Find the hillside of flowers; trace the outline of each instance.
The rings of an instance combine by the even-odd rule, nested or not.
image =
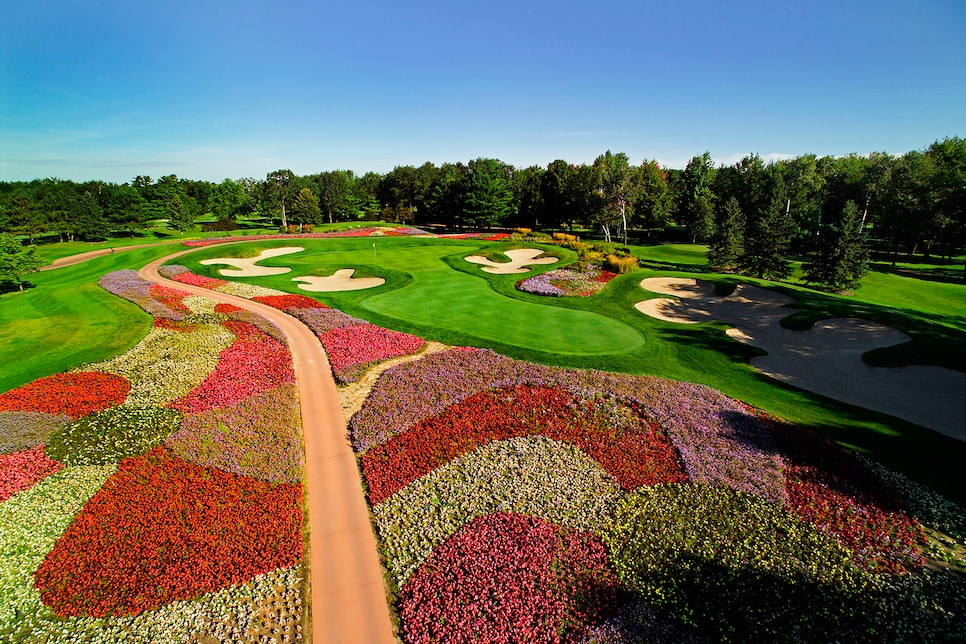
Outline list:
[[[601,291],[617,274],[603,269],[598,265],[588,264],[581,269],[571,267],[553,270],[517,282],[516,288],[521,291],[538,295],[557,297],[589,297]]]
[[[139,344],[116,358],[40,379],[0,395],[0,641],[67,642],[301,641],[306,584],[302,558],[302,485],[304,459],[296,388],[290,355],[279,330],[261,317],[181,291],[149,284],[130,270],[107,274],[99,282],[106,289],[137,304],[156,318],[153,328]]]
[[[966,581],[932,558],[928,534],[961,535],[966,523],[962,509],[897,477],[804,428],[789,425],[704,386],[649,377],[554,368],[513,360],[484,349],[450,348],[384,370],[350,425],[404,641],[597,642],[686,641],[949,641],[966,639]]]
[[[168,265],[161,268],[161,274],[175,281],[227,293],[260,302],[284,311],[306,324],[319,339],[326,352],[336,382],[342,385],[357,381],[374,363],[416,353],[426,344],[423,339],[413,335],[387,329],[369,323],[328,307],[316,300],[300,294],[289,294],[272,289],[196,275],[181,265]]]

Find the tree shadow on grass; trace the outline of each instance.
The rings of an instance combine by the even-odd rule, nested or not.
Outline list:
[[[12,281],[0,281],[0,295],[14,292],[25,291],[36,288],[36,285],[28,281],[23,281],[20,285]]]

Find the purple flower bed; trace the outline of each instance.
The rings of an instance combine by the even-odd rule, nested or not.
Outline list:
[[[737,402],[705,386],[657,378],[603,372],[559,369],[510,359],[488,350],[461,349],[436,353],[418,361],[397,366],[383,373],[367,400],[366,406],[351,420],[349,428],[355,450],[362,451],[385,442],[394,435],[406,431],[420,421],[481,391],[519,385],[558,386],[583,396],[592,396],[605,393],[638,404],[664,428],[681,454],[689,481],[726,485],[736,490],[761,494],[776,502],[787,502],[782,461],[768,431]]]
[[[366,321],[351,316],[336,309],[326,308],[289,308],[284,311],[297,318],[310,328],[315,335],[319,337],[332,330],[349,326],[366,324]]]
[[[15,452],[45,444],[51,434],[62,430],[71,420],[69,416],[37,412],[11,411],[0,411],[0,454]]]
[[[608,271],[604,271],[598,266],[591,265],[582,271],[567,268],[557,269],[532,277],[522,280],[515,285],[517,289],[528,293],[545,296],[580,296],[585,297],[593,295],[601,291],[616,274]]]
[[[171,309],[167,306],[153,297],[151,290],[152,283],[140,277],[135,270],[124,269],[103,275],[97,283],[106,290],[135,304],[154,317],[180,321],[184,319],[184,312]]]

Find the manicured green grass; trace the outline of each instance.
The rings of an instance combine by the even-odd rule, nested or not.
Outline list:
[[[656,375],[706,384],[791,421],[817,430],[927,484],[956,500],[966,501],[961,464],[966,458],[965,443],[884,415],[853,407],[781,384],[752,369],[747,361],[760,351],[727,338],[723,324],[675,325],[640,315],[632,305],[652,295],[639,288],[640,280],[651,275],[692,276],[711,280],[760,282],[706,272],[703,247],[685,244],[633,248],[645,269],[614,279],[603,292],[591,298],[549,298],[518,292],[513,285],[520,279],[558,266],[542,266],[525,275],[490,275],[462,259],[465,255],[499,251],[511,245],[473,240],[435,240],[385,237],[264,241],[201,249],[177,260],[198,273],[218,277],[217,268],[198,265],[202,258],[250,255],[264,248],[299,245],[305,252],[267,260],[263,264],[293,267],[287,275],[243,280],[295,293],[310,295],[341,310],[380,325],[451,344],[488,347],[508,356],[548,364]],[[40,376],[119,353],[143,336],[151,320],[133,306],[100,290],[95,283],[100,274],[123,267],[135,268],[175,249],[165,246],[114,254],[85,264],[31,276],[38,289],[0,297],[0,356],[5,366],[0,385],[5,390]],[[902,349],[887,349],[871,354],[879,362],[947,361],[966,348],[962,320],[966,287],[880,273],[853,297],[832,296],[785,283],[777,287],[799,299],[799,311],[791,310],[790,324],[807,325],[828,315],[858,315],[892,324],[915,338]],[[381,288],[317,295],[300,290],[290,278],[301,275],[326,275],[348,266],[356,268],[358,277],[378,275],[388,280]],[[566,251],[565,263],[576,256]]]
[[[170,246],[135,250],[99,258],[73,266],[31,274],[28,279],[32,287],[22,293],[14,292],[0,295],[0,391],[5,391],[27,383],[39,377],[61,372],[80,365],[109,358],[128,349],[145,336],[151,325],[151,317],[132,304],[109,293],[97,285],[98,278],[105,273],[124,268],[138,268],[155,258],[172,252]]]
[[[646,269],[614,279],[602,293],[590,298],[547,298],[516,291],[515,282],[530,275],[490,275],[463,260],[464,255],[491,253],[511,245],[473,240],[447,241],[387,239],[298,240],[307,252],[265,261],[266,265],[293,266],[292,274],[244,280],[287,291],[308,294],[334,307],[377,324],[447,343],[489,347],[508,356],[547,364],[649,374],[706,384],[791,421],[817,430],[959,500],[966,501],[966,490],[960,464],[966,456],[965,443],[885,415],[851,406],[778,383],[751,368],[747,361],[761,351],[727,338],[724,324],[676,325],[640,315],[632,305],[653,295],[639,288],[642,278],[659,275],[688,276],[717,281],[746,282],[774,288],[776,284],[706,272],[703,246],[683,244],[633,248]],[[923,362],[919,349],[936,364],[948,364],[947,357],[966,346],[966,336],[953,326],[937,325],[928,310],[898,309],[851,297],[834,296],[787,284],[776,286],[799,300],[800,310],[790,309],[792,323],[809,325],[821,317],[855,315],[890,323],[915,337],[911,350],[885,349],[887,361]],[[584,343],[601,342],[586,326],[573,326],[560,312],[591,314],[635,331],[645,340],[617,352],[566,352],[559,338],[582,333]],[[328,274],[346,267],[357,267],[357,276],[380,275],[388,282],[377,289],[344,293],[310,294],[299,290],[290,277],[305,274]],[[229,247],[208,250],[178,260],[199,273],[218,277],[215,268],[196,265],[197,259],[229,255]],[[906,292],[920,288],[918,282],[899,277],[892,289],[900,301]],[[531,274],[556,268],[542,265]],[[290,245],[272,242],[262,247]]]

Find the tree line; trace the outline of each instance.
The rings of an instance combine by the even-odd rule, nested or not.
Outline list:
[[[338,170],[300,176],[285,168],[271,172],[263,179],[247,178],[216,183],[165,176],[156,180],[142,175],[125,184],[40,179],[28,182],[0,182],[0,231],[33,238],[53,234],[62,239],[84,239],[143,228],[159,218],[181,232],[203,215],[212,215],[214,228],[231,229],[240,218],[261,214],[286,228],[330,222],[382,219],[420,226],[440,223],[451,229],[485,229],[497,226],[560,229],[582,226],[596,230],[607,240],[663,240],[670,230],[711,246],[709,258],[716,268],[776,279],[788,274],[787,254],[811,253],[813,258],[856,254],[833,246],[872,248],[894,259],[919,252],[945,259],[957,254],[966,241],[966,140],[954,136],[902,155],[879,153],[838,157],[807,155],[767,163],[754,153],[731,165],[716,165],[708,152],[693,157],[683,170],[666,168],[651,159],[634,166],[625,153],[605,152],[589,165],[556,160],[547,165],[516,168],[497,159],[479,158],[468,162],[398,166],[386,174]],[[828,276],[814,273],[817,283],[848,289],[847,277],[828,282]]]

